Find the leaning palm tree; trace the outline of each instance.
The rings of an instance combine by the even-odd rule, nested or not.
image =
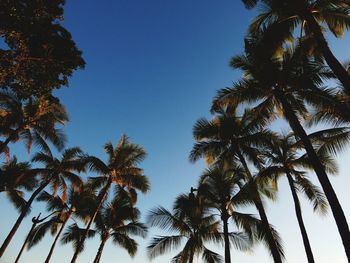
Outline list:
[[[39,240],[43,237],[43,233],[45,233],[45,230],[51,226],[54,226],[56,222],[57,224],[59,221],[59,217],[57,217],[57,211],[54,211],[48,215],[43,218],[40,218],[41,214],[41,213],[36,217],[32,217],[32,226],[29,231],[18,254],[16,258],[15,263],[18,263],[25,249],[29,244],[30,247],[30,242],[33,238],[33,236]],[[35,229],[37,225],[37,224],[41,223],[41,228],[39,230]],[[41,222],[47,221],[44,223]],[[48,221],[45,220],[49,219],[48,220]]]
[[[74,172],[79,172],[84,169],[84,165],[81,161],[80,156],[82,153],[78,147],[66,149],[62,154],[61,159],[55,158],[49,149],[35,154],[32,159],[32,162],[38,162],[44,164],[44,168],[40,168],[32,169],[32,172],[41,175],[41,183],[30,196],[10,232],[5,239],[0,249],[0,257],[2,256],[24,218],[29,212],[33,202],[36,198],[47,186],[51,185],[55,193],[60,188],[62,189],[63,195],[66,195],[67,187],[67,179],[74,187],[81,187],[82,181],[80,177]]]
[[[56,124],[64,124],[68,119],[67,113],[64,107],[59,103],[58,99],[51,96],[38,98],[31,98],[25,101],[17,97],[14,93],[7,91],[0,91],[0,118],[1,122],[0,127],[0,136],[4,137],[4,141],[0,142],[0,153],[8,152],[8,143],[23,140],[29,153],[33,143],[43,148],[48,149],[47,141],[51,142],[56,147],[59,149],[63,149],[66,139],[64,134],[60,129],[56,128]]]
[[[137,166],[142,162],[146,156],[145,150],[137,144],[131,143],[126,135],[123,135],[116,146],[113,147],[112,143],[107,143],[104,147],[109,159],[107,163],[96,157],[90,156],[85,156],[85,161],[89,166],[92,171],[96,172],[101,175],[96,177],[90,178],[91,187],[99,190],[96,208],[92,211],[90,219],[85,229],[85,232],[77,242],[75,252],[72,258],[71,263],[75,262],[92,225],[101,207],[108,198],[109,192],[113,185],[127,189],[134,202],[136,202],[137,194],[137,190],[138,190],[145,194],[149,189],[149,182],[147,177],[143,174],[143,170]]]
[[[247,243],[243,243],[244,246],[237,247],[240,249],[245,250],[250,249],[253,243],[257,239],[261,239],[268,247],[268,239],[266,239],[266,233],[260,233],[263,230],[261,221],[256,219],[254,216],[239,211],[239,208],[254,205],[254,196],[252,195],[251,186],[252,182],[246,183],[244,173],[239,167],[228,169],[216,165],[209,168],[202,174],[199,181],[198,194],[209,201],[209,205],[215,212],[218,211],[222,222],[223,228],[225,251],[225,263],[231,263],[230,250],[229,232],[228,225],[228,220],[231,218],[236,227],[243,230],[241,235],[247,237]],[[274,239],[278,239],[277,235]]]
[[[78,189],[71,188],[69,192],[68,197],[51,194],[45,191],[40,194],[37,199],[39,201],[46,202],[47,210],[52,212],[56,212],[56,219],[38,225],[34,229],[29,239],[28,247],[29,249],[39,243],[46,233],[50,231],[55,237],[44,263],[50,262],[53,253],[56,245],[66,225],[71,218],[74,218],[82,220],[86,222],[89,218],[90,212],[96,205],[96,197],[91,189],[90,189],[85,185]]]
[[[329,203],[345,248],[347,256],[350,260],[350,242],[349,227],[345,215],[323,165],[318,157],[313,145],[305,130],[301,124],[301,120],[305,120],[308,116],[309,110],[326,108],[343,107],[343,103],[336,98],[337,91],[323,86],[323,80],[329,78],[329,73],[326,67],[318,61],[313,60],[308,57],[298,48],[290,48],[284,51],[283,56],[276,58],[261,56],[257,56],[257,50],[262,50],[258,43],[250,43],[246,44],[246,51],[244,55],[234,57],[232,61],[232,66],[238,69],[242,69],[244,73],[244,78],[240,81],[234,84],[234,87],[220,90],[213,103],[213,108],[226,105],[236,106],[243,103],[255,103],[254,110],[261,120],[265,120],[266,125],[275,118],[282,115],[287,121],[295,134],[297,140],[301,140],[311,163]],[[350,113],[344,108],[344,113]]]
[[[276,186],[279,178],[283,176],[287,177],[294,203],[296,215],[303,241],[305,250],[309,263],[315,263],[314,258],[310,243],[302,215],[301,207],[299,201],[298,192],[302,192],[313,205],[314,210],[324,214],[327,210],[328,204],[324,195],[308,178],[305,169],[308,169],[312,167],[306,155],[300,155],[300,150],[302,150],[302,144],[295,141],[294,133],[290,133],[285,136],[280,135],[274,140],[269,143],[264,150],[263,154],[266,158],[266,167],[259,172],[258,180],[264,180],[268,179],[273,181]],[[329,172],[336,172],[336,166],[333,160],[327,155],[319,155],[325,168],[327,168]]]
[[[34,189],[37,184],[36,176],[32,173],[29,173],[30,169],[30,164],[27,162],[18,162],[16,157],[13,157],[10,161],[5,163],[0,169],[0,192],[5,193],[8,198],[20,212],[24,208],[26,201],[24,198],[24,191],[30,191]]]
[[[171,233],[170,235],[162,236],[157,236],[152,239],[148,249],[149,257],[152,259],[158,256],[166,253],[181,246],[184,241],[185,243],[180,252],[172,258],[172,262],[186,262],[193,263],[194,257],[201,254],[203,262],[207,263],[212,262],[218,263],[223,261],[221,256],[207,248],[205,244],[207,242],[223,243],[223,239],[219,229],[220,227],[220,221],[216,219],[215,215],[211,214],[205,200],[197,195],[192,198],[186,195],[180,195],[176,201],[172,212],[162,207],[156,208],[150,211],[147,220],[152,227],[158,227]],[[247,241],[240,236],[236,235],[230,235],[234,243],[240,243]]]
[[[197,141],[193,147],[190,156],[191,161],[197,161],[200,157],[205,157],[209,163],[213,162],[216,163],[228,160],[232,163],[238,162],[244,169],[247,181],[252,181],[252,191],[255,198],[254,202],[265,230],[266,235],[269,241],[269,250],[275,262],[281,262],[284,255],[282,246],[279,241],[273,233],[264,208],[260,194],[258,190],[259,187],[255,183],[251,169],[248,165],[247,159],[259,169],[261,166],[261,159],[257,147],[264,145],[266,141],[270,140],[273,134],[261,128],[265,125],[264,119],[255,118],[251,111],[247,110],[241,116],[237,116],[236,107],[224,107],[216,109],[216,116],[211,120],[201,119],[196,122],[193,130],[194,136]]]
[[[350,3],[344,0],[326,1],[318,0],[314,1],[308,0],[261,0],[260,10],[262,10],[258,16],[254,20],[250,28],[250,32],[256,32],[259,28],[273,26],[283,24],[285,29],[292,35],[296,27],[300,25],[303,30],[315,39],[316,47],[321,53],[329,66],[345,88],[348,94],[350,94],[350,76],[346,69],[337,59],[332,52],[325,37],[324,32],[326,26],[334,36],[338,38],[343,36],[345,30],[350,29]],[[253,5],[258,1],[246,1],[248,5]],[[275,37],[279,37],[277,34]]]
[[[139,211],[133,205],[128,196],[117,194],[116,198],[112,202],[105,205],[101,208],[95,219],[95,229],[90,229],[89,232],[90,238],[98,234],[101,241],[95,258],[93,262],[96,263],[100,262],[104,247],[106,243],[109,239],[112,239],[113,243],[123,248],[128,252],[130,256],[134,256],[137,251],[137,242],[129,236],[138,236],[145,237],[148,229],[141,223],[137,221],[139,217]],[[84,229],[80,229],[77,225],[72,225],[64,235],[62,242],[65,243],[79,240],[84,232]]]

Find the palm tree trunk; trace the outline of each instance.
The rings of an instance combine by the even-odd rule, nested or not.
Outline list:
[[[310,11],[307,7],[307,3],[303,0],[298,0],[298,4],[300,16],[306,21],[308,26],[314,34],[317,41],[319,47],[328,65],[339,80],[343,85],[348,94],[350,94],[350,76],[346,69],[343,66],[334,55],[329,47],[327,40],[325,38],[321,28],[319,24],[314,17]]]
[[[296,136],[300,138],[303,143],[308,156],[317,176],[320,183],[329,203],[340,234],[347,257],[350,263],[350,238],[349,227],[343,210],[326,172],[314,149],[312,144],[310,140],[305,131],[301,125],[296,115],[286,99],[280,92],[276,90],[279,99],[282,104],[285,116]]]
[[[61,234],[73,211],[71,207],[70,209],[65,220],[64,221],[59,231],[56,236],[54,241],[51,247],[48,255],[45,261],[45,263],[49,263],[54,250],[56,244]]]
[[[47,180],[47,181],[40,185],[33,193],[27,202],[26,206],[24,207],[17,220],[12,228],[10,232],[4,241],[0,249],[0,258],[1,258],[12,239],[29,210],[31,205],[37,196],[50,182],[50,180]]]
[[[253,194],[255,195],[254,202],[255,205],[258,211],[262,224],[262,225],[265,230],[267,237],[271,254],[275,263],[282,263],[281,251],[279,250],[277,246],[276,241],[272,233],[270,225],[260,196],[257,186],[254,182],[252,185]],[[241,153],[237,151],[238,156],[249,178],[248,179],[253,181],[253,177],[245,160]]]
[[[302,213],[299,200],[296,191],[293,178],[292,177],[289,172],[286,173],[290,187],[292,194],[295,207],[295,211],[298,222],[300,229],[304,245],[305,250],[308,260],[309,263],[315,263],[314,259],[313,254],[309,240],[305,225],[304,224],[302,216]]]
[[[228,234],[228,220],[229,216],[224,210],[224,212],[221,217],[221,218],[223,222],[223,228],[225,247],[225,263],[231,263],[230,252],[230,243]]]
[[[194,251],[192,250],[191,249],[190,254],[189,263],[193,263],[194,257]]]
[[[84,233],[82,238],[79,242],[77,246],[73,256],[71,260],[71,263],[75,263],[80,252],[82,246],[85,241],[86,238],[91,226],[97,215],[97,214],[101,207],[105,199],[112,182],[110,177],[108,180],[108,182],[104,189],[98,204],[94,212],[94,213],[90,219]]]
[[[102,255],[103,249],[105,244],[108,239],[108,235],[106,235],[101,241],[98,251],[94,260],[93,263],[99,263],[100,261],[100,259]]]
[[[31,228],[27,235],[25,240],[16,259],[15,262],[16,263],[18,263],[21,256],[28,242],[30,236],[32,232],[36,226],[38,222],[40,215],[40,213],[37,217],[37,218],[34,217],[32,221],[33,221],[32,227]],[[35,219],[37,220],[34,220]]]

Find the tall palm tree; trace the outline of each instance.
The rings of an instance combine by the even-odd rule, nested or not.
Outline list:
[[[90,229],[90,238],[98,234],[101,240],[96,256],[93,262],[96,263],[100,262],[100,261],[105,244],[111,237],[114,244],[118,245],[126,250],[130,256],[134,256],[137,251],[137,242],[129,236],[138,236],[145,237],[148,229],[141,223],[137,221],[139,217],[139,211],[134,207],[129,198],[124,195],[117,195],[115,199],[110,203],[103,205],[95,219],[95,229]],[[65,243],[79,240],[84,232],[84,229],[79,228],[77,225],[72,225],[64,235],[63,242]]]
[[[41,183],[35,190],[27,201],[14,225],[4,241],[0,249],[0,257],[2,256],[24,218],[29,212],[33,202],[36,198],[48,185],[52,186],[55,193],[60,188],[62,189],[63,195],[66,195],[67,187],[66,179],[75,187],[81,187],[82,181],[80,177],[74,172],[79,172],[84,169],[84,165],[81,161],[80,157],[82,153],[78,147],[66,149],[62,154],[61,159],[55,158],[49,149],[35,154],[32,159],[32,162],[38,162],[44,164],[44,168],[38,168],[31,170],[41,176]]]
[[[0,168],[0,191],[6,194],[8,198],[20,212],[25,206],[26,204],[24,197],[24,191],[31,191],[37,184],[36,176],[32,173],[30,173],[30,164],[27,162],[18,162],[16,157],[14,157],[6,163]]]
[[[8,143],[20,140],[24,141],[29,152],[33,143],[43,148],[48,149],[46,140],[50,142],[60,150],[63,148],[66,140],[64,133],[60,129],[56,128],[56,124],[63,124],[68,121],[68,116],[64,107],[59,103],[58,99],[51,96],[49,97],[31,98],[24,101],[16,96],[14,93],[7,91],[0,91],[0,118],[1,122],[0,127],[0,136],[4,137],[4,141],[0,142],[0,153],[8,152]]]
[[[145,150],[137,144],[131,143],[126,135],[123,135],[120,139],[117,145],[113,147],[112,143],[107,143],[104,148],[109,158],[107,163],[96,157],[90,156],[86,156],[85,161],[89,166],[92,171],[96,172],[101,175],[90,179],[90,183],[93,188],[99,189],[97,206],[91,214],[91,216],[84,233],[79,241],[77,241],[75,252],[72,258],[71,263],[75,262],[92,225],[100,209],[104,203],[108,199],[108,195],[113,185],[119,187],[128,189],[129,193],[135,203],[137,196],[136,190],[146,193],[149,189],[149,182],[147,177],[143,174],[143,170],[137,166],[143,161],[146,156]]]
[[[285,24],[285,29],[292,33],[299,24],[305,32],[311,34],[317,44],[317,49],[321,52],[327,63],[337,77],[343,85],[348,94],[350,94],[350,75],[347,71],[334,55],[331,50],[325,37],[324,32],[325,25],[334,36],[338,38],[343,36],[345,30],[350,29],[350,2],[342,0],[325,1],[319,0],[314,1],[308,0],[261,0],[260,10],[263,10],[254,20],[250,28],[250,32],[254,32],[262,26],[269,26],[279,24]],[[247,1],[247,4],[251,6],[258,1]]]
[[[231,217],[232,220],[239,229],[243,228],[242,236],[248,236],[247,241],[248,247],[244,246],[238,248],[243,250],[250,249],[255,239],[261,239],[268,247],[268,241],[266,238],[266,233],[260,233],[263,230],[261,221],[249,214],[239,212],[239,208],[254,204],[254,197],[251,191],[251,182],[247,183],[244,182],[244,173],[240,168],[228,169],[218,166],[214,166],[207,169],[201,176],[199,181],[198,194],[209,201],[209,206],[218,211],[219,211],[223,227],[225,251],[225,263],[231,263],[229,235],[228,221]]]
[[[190,160],[194,162],[201,157],[205,157],[210,162],[216,162],[224,160],[230,160],[241,164],[245,172],[247,181],[252,181],[252,191],[255,198],[254,202],[258,211],[268,239],[269,250],[275,262],[281,262],[284,255],[282,246],[276,238],[277,234],[273,235],[258,189],[258,187],[254,182],[251,170],[248,166],[247,160],[251,161],[256,167],[261,167],[261,159],[256,147],[263,145],[265,141],[267,141],[271,138],[272,134],[261,127],[265,124],[263,119],[253,118],[251,111],[247,110],[241,116],[237,116],[235,107],[216,108],[216,116],[211,120],[201,119],[196,122],[193,131],[194,136],[197,141],[193,147],[190,156]]]
[[[47,222],[40,224],[33,229],[32,234],[29,239],[28,247],[29,249],[38,244],[47,232],[50,231],[55,237],[44,263],[50,262],[53,253],[56,245],[68,221],[73,217],[86,221],[88,220],[91,211],[96,205],[96,197],[91,189],[90,189],[85,185],[81,188],[77,189],[71,188],[69,192],[68,197],[51,194],[45,191],[38,196],[37,200],[45,202],[48,211],[55,211],[57,214],[55,220],[51,220]]]
[[[223,262],[222,257],[218,254],[212,251],[205,246],[205,242],[223,242],[222,234],[220,232],[220,221],[216,219],[215,215],[211,214],[206,203],[205,199],[198,196],[190,197],[186,195],[180,195],[175,202],[172,212],[162,207],[151,210],[147,218],[149,225],[153,227],[158,227],[166,231],[170,232],[170,235],[154,237],[148,247],[148,252],[151,259],[177,248],[185,241],[183,248],[177,255],[172,258],[172,262],[186,262],[193,263],[194,257],[201,254],[203,262]],[[242,244],[247,241],[239,235],[230,235],[234,243],[238,243]]]
[[[275,140],[271,141],[265,149],[263,153],[267,160],[266,165],[267,165],[259,174],[258,178],[262,180],[269,179],[273,180],[276,186],[278,179],[282,176],[286,176],[288,180],[294,203],[295,211],[302,237],[306,254],[309,263],[314,263],[315,261],[306,229],[303,219],[298,194],[299,191],[305,194],[307,198],[313,205],[314,210],[323,213],[327,211],[328,204],[324,195],[307,177],[305,169],[309,169],[312,167],[306,155],[300,155],[300,151],[302,148],[302,143],[296,142],[293,132],[285,136],[280,135]],[[323,156],[319,155],[325,167],[332,172],[336,172],[336,166],[333,162],[333,160],[326,155]]]
[[[235,68],[242,69],[244,73],[244,79],[234,84],[234,87],[220,90],[213,103],[215,109],[219,105],[237,105],[243,103],[255,103],[254,110],[260,119],[265,119],[266,125],[274,118],[282,115],[288,122],[298,140],[301,140],[311,163],[329,203],[345,248],[347,256],[350,260],[350,242],[349,227],[342,208],[322,163],[318,157],[311,141],[301,123],[307,117],[309,108],[317,110],[325,108],[343,107],[343,103],[336,98],[337,91],[323,86],[323,80],[329,77],[328,70],[326,70],[324,65],[319,62],[306,57],[300,49],[288,49],[278,58],[270,58],[256,55],[257,49],[260,43],[246,43],[246,51],[244,55],[234,57],[231,65]],[[349,111],[344,109],[344,113]]]

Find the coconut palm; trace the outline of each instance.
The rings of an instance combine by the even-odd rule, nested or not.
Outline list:
[[[68,116],[66,110],[59,102],[57,98],[49,97],[32,98],[24,101],[17,97],[14,93],[6,91],[0,91],[0,118],[1,122],[0,127],[0,135],[5,138],[0,144],[0,153],[9,152],[8,145],[11,141],[13,143],[19,140],[24,140],[28,153],[30,150],[33,143],[41,147],[46,149],[48,148],[47,141],[51,142],[56,147],[60,150],[63,148],[66,140],[64,133],[60,129],[56,128],[56,124],[63,124],[68,120]]]
[[[40,242],[46,233],[50,231],[55,237],[45,261],[45,263],[51,262],[50,261],[56,245],[68,221],[73,217],[84,221],[88,220],[91,211],[96,205],[95,203],[96,197],[91,189],[90,189],[85,185],[81,188],[77,189],[71,188],[68,194],[68,197],[50,194],[45,191],[40,194],[37,199],[39,201],[45,202],[48,211],[54,211],[57,213],[56,220],[51,220],[35,227],[29,240],[28,247],[29,249]]]
[[[60,187],[64,196],[66,195],[67,189],[67,184],[66,180],[68,180],[72,186],[78,187],[82,187],[82,179],[74,172],[79,172],[84,169],[84,165],[81,161],[80,157],[82,153],[78,147],[66,149],[62,154],[61,159],[55,158],[49,149],[37,153],[33,156],[32,161],[44,164],[44,168],[40,168],[32,169],[32,172],[41,175],[41,183],[35,190],[27,201],[14,225],[4,241],[0,249],[0,257],[2,256],[24,218],[29,212],[33,202],[36,198],[47,186],[51,185],[55,194]]]
[[[295,211],[302,237],[306,254],[309,262],[315,262],[309,239],[303,219],[298,194],[298,192],[302,192],[313,205],[314,210],[324,214],[327,210],[328,204],[324,195],[321,190],[308,179],[305,169],[309,169],[311,166],[306,155],[300,155],[299,152],[303,145],[295,141],[294,133],[290,133],[285,136],[280,135],[266,147],[263,153],[267,160],[266,167],[260,172],[258,177],[263,180],[267,178],[272,180],[277,187],[277,182],[280,177],[286,176],[291,190],[295,208]],[[325,167],[332,172],[336,172],[336,167],[331,158],[319,155],[322,160]]]
[[[269,26],[279,24],[285,24],[284,28],[292,34],[296,27],[300,25],[303,30],[315,39],[316,47],[322,54],[329,66],[345,88],[349,95],[350,89],[350,76],[345,67],[339,62],[330,49],[324,34],[325,26],[337,38],[342,37],[345,30],[350,29],[350,2],[342,0],[325,1],[319,0],[314,1],[308,0],[261,0],[260,10],[263,10],[254,20],[250,28],[250,32],[254,32],[263,26]],[[253,6],[257,1],[249,1],[245,1],[248,6]]]
[[[170,232],[170,235],[162,236],[157,236],[152,239],[148,249],[149,257],[152,259],[158,256],[180,247],[183,242],[185,243],[181,250],[177,255],[173,257],[171,262],[186,262],[193,263],[194,257],[201,254],[203,262],[223,262],[222,257],[218,254],[206,247],[205,242],[223,243],[223,239],[219,229],[220,227],[220,221],[216,219],[215,215],[212,215],[204,199],[194,195],[193,199],[186,195],[180,195],[176,201],[172,212],[162,207],[151,210],[147,218],[149,225],[153,227],[159,227],[164,230]],[[237,235],[231,235],[235,242],[243,241],[241,237]]]
[[[105,244],[111,238],[114,244],[123,248],[128,252],[130,256],[134,256],[137,251],[137,242],[129,236],[138,236],[145,237],[148,229],[141,223],[137,221],[139,217],[139,211],[133,205],[129,197],[122,194],[121,195],[117,194],[116,198],[110,203],[102,206],[95,219],[95,229],[89,229],[90,237],[94,237],[97,233],[100,237],[101,241],[95,258],[93,262],[96,263],[100,262],[100,261]],[[80,229],[77,225],[72,225],[64,235],[63,242],[65,243],[80,239],[80,235],[84,233],[84,229]]]
[[[136,202],[137,194],[137,190],[138,190],[145,194],[149,189],[149,182],[147,177],[143,174],[143,170],[137,166],[142,162],[146,156],[145,150],[137,144],[131,143],[126,135],[123,135],[120,139],[117,145],[113,147],[112,143],[107,143],[104,148],[109,158],[107,163],[96,157],[90,156],[85,156],[85,161],[89,166],[91,170],[99,174],[97,177],[90,178],[90,183],[93,188],[99,190],[97,206],[91,214],[91,217],[85,229],[85,232],[77,242],[76,249],[71,262],[75,262],[91,227],[101,207],[108,198],[109,193],[113,185],[127,189],[129,194],[132,198],[133,202]]]
[[[277,234],[273,235],[258,189],[258,187],[254,182],[251,170],[248,166],[247,159],[260,169],[261,161],[257,147],[263,145],[265,141],[270,140],[273,135],[268,131],[261,128],[264,124],[264,119],[253,118],[251,111],[247,110],[241,116],[237,116],[235,107],[216,108],[216,116],[211,120],[201,119],[197,121],[194,127],[193,132],[196,142],[190,154],[190,160],[194,162],[201,157],[205,157],[210,162],[219,162],[223,160],[232,160],[229,162],[238,162],[243,168],[245,172],[247,181],[253,181],[252,186],[252,191],[255,197],[254,203],[258,211],[268,239],[269,250],[275,262],[282,262],[283,254],[283,250],[282,246],[276,238]]]
[[[237,228],[243,228],[242,237],[246,236],[248,238],[244,238],[249,242],[243,243],[238,243],[239,249],[244,250],[250,249],[255,238],[256,239],[261,239],[268,247],[268,241],[266,238],[266,233],[260,233],[263,230],[261,221],[249,214],[239,212],[239,208],[254,204],[254,197],[251,190],[251,183],[245,183],[245,178],[243,170],[237,167],[233,169],[225,169],[219,166],[214,166],[207,169],[201,176],[199,181],[198,194],[209,201],[209,206],[219,212],[223,227],[225,251],[225,263],[231,263],[230,252],[230,245],[229,238],[230,234],[228,228],[228,221],[231,217]],[[274,239],[278,239],[277,235]]]
[[[286,50],[283,55],[277,58],[266,58],[263,56],[255,56],[257,49],[258,43],[247,43],[245,55],[234,57],[232,61],[232,67],[244,70],[244,79],[234,84],[234,87],[225,89],[219,91],[217,96],[214,100],[214,108],[220,105],[237,105],[241,103],[254,103],[254,110],[261,120],[264,119],[267,124],[278,116],[283,116],[289,124],[298,140],[301,140],[311,163],[329,203],[345,248],[348,257],[350,260],[350,243],[349,228],[342,208],[322,163],[318,157],[311,141],[301,123],[301,120],[307,119],[310,108],[316,110],[324,108],[342,107],[343,103],[336,98],[337,91],[323,86],[323,80],[329,77],[328,71],[323,64],[318,61],[312,60],[308,57],[304,56],[302,51],[298,48],[294,49],[290,48]],[[344,109],[344,113],[349,112]]]
[[[20,211],[25,207],[26,203],[24,196],[24,191],[31,191],[37,184],[36,176],[32,173],[30,173],[30,164],[27,162],[18,162],[15,156],[8,162],[4,163],[0,170],[0,191],[6,194],[8,198],[15,207]]]
[[[19,262],[19,261],[24,250],[27,246],[31,239],[32,239],[33,235],[35,236],[39,236],[38,240],[42,238],[42,233],[44,232],[36,231],[35,232],[36,225],[40,223],[41,223],[43,224],[42,225],[44,229],[48,228],[45,226],[49,226],[54,224],[59,221],[58,217],[54,215],[54,214],[58,213],[55,211],[43,218],[40,218],[41,212],[37,217],[33,217],[32,220],[32,226],[29,231],[21,248],[19,253],[16,258],[15,263]],[[42,223],[46,219],[50,219],[45,223]]]

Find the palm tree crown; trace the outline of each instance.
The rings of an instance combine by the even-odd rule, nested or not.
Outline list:
[[[150,187],[148,179],[143,173],[143,170],[137,166],[146,158],[146,153],[144,149],[138,145],[130,142],[127,136],[123,135],[116,146],[113,147],[112,143],[107,143],[104,148],[108,156],[108,162],[106,163],[97,157],[91,156],[85,156],[85,162],[91,170],[99,174],[99,176],[90,178],[89,183],[92,188],[99,190],[98,197],[98,204],[91,214],[91,217],[85,229],[85,233],[79,241],[78,241],[76,250],[71,261],[72,263],[76,261],[80,250],[88,234],[90,228],[103,204],[107,199],[112,186],[115,185],[119,191],[121,189],[127,191],[133,203],[135,203],[137,199],[137,190],[146,193]]]
[[[169,251],[180,247],[183,242],[185,243],[182,249],[177,255],[172,258],[172,262],[187,262],[192,263],[195,256],[202,255],[202,260],[207,263],[212,262],[223,262],[222,257],[218,254],[212,251],[205,246],[205,242],[223,243],[223,237],[219,229],[220,225],[220,221],[216,220],[215,216],[210,213],[207,205],[205,199],[199,197],[191,198],[186,195],[180,195],[176,200],[173,211],[173,213],[162,207],[151,210],[147,220],[151,226],[156,226],[172,233],[174,235],[164,236],[160,236],[154,237],[148,247],[149,253],[149,257],[152,259]]]
[[[51,142],[56,147],[60,150],[63,148],[66,140],[64,133],[55,126],[58,124],[63,124],[68,121],[68,115],[65,109],[55,97],[49,97],[31,98],[24,101],[17,97],[14,93],[3,91],[0,94],[0,121],[1,119],[0,135],[6,139],[0,144],[0,152],[8,151],[8,144],[11,142],[15,142],[20,139],[24,141],[29,152],[33,143],[42,148],[48,149],[47,141]]]

